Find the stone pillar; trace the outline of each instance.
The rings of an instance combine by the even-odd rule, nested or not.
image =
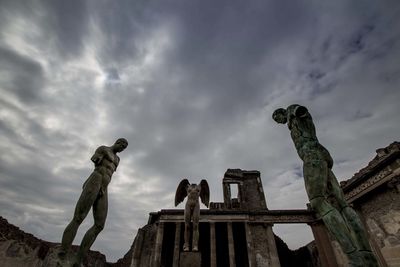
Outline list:
[[[256,265],[256,260],[253,247],[253,243],[252,236],[250,228],[248,224],[248,222],[246,222],[245,225],[245,232],[246,236],[247,250],[249,265],[249,267],[255,267]]]
[[[233,235],[232,226],[232,222],[228,222],[227,224],[228,236],[228,241],[229,257],[229,261],[230,267],[236,267],[235,262],[235,257],[234,244]]]
[[[223,183],[223,187],[224,201],[225,207],[229,209],[230,207],[231,209],[231,197],[230,184],[226,183]]]
[[[276,245],[275,238],[274,234],[272,230],[272,226],[271,224],[267,224],[266,229],[268,243],[270,258],[271,262],[271,266],[278,267],[280,267],[280,264],[279,257]]]
[[[181,226],[181,222],[176,222],[175,238],[174,247],[173,263],[173,267],[179,267],[180,248],[180,244]]]
[[[161,265],[161,255],[162,245],[164,230],[164,223],[159,221],[158,226],[156,238],[156,241],[154,249],[154,255],[153,260],[151,266],[156,267],[162,266]]]
[[[321,263],[322,266],[331,267],[338,267],[337,261],[335,255],[335,254],[331,245],[331,241],[323,223],[319,222],[314,222],[309,224],[311,227],[315,240],[319,256]]]
[[[217,266],[216,251],[216,245],[215,228],[215,224],[214,222],[210,222],[210,259],[210,267],[215,267]]]

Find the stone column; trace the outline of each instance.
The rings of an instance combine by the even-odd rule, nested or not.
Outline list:
[[[322,266],[331,267],[338,267],[337,261],[335,255],[335,254],[331,245],[331,241],[323,223],[319,222],[314,222],[309,224],[311,227],[315,240],[315,241],[318,251],[319,256]]]
[[[158,226],[156,238],[156,241],[154,249],[154,255],[152,263],[152,265],[150,266],[157,267],[161,266],[161,255],[162,245],[164,230],[164,223],[159,221]]]
[[[229,209],[230,207],[231,209],[231,197],[230,184],[226,183],[223,183],[223,187],[224,201],[225,207]]]
[[[247,250],[249,265],[249,267],[255,267],[256,265],[256,261],[253,247],[253,243],[252,236],[250,228],[247,221],[246,223],[245,221],[245,230],[246,238]]]
[[[210,222],[210,259],[210,267],[215,267],[217,266],[216,251],[216,245],[215,228],[215,224],[214,222]]]
[[[235,258],[234,243],[232,227],[232,222],[228,222],[227,224],[228,236],[228,241],[229,257],[229,261],[230,267],[236,267],[235,262]]]
[[[173,267],[179,267],[180,248],[180,244],[181,226],[181,222],[176,222],[175,238],[174,249],[173,263]]]
[[[278,267],[280,267],[280,264],[279,257],[276,245],[275,238],[274,234],[272,230],[272,224],[267,224],[266,228],[268,244],[269,248],[270,259],[271,261],[271,266]]]

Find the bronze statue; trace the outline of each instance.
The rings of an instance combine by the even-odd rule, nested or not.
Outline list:
[[[293,141],[299,156],[303,161],[303,171],[306,189],[311,207],[316,213],[318,217],[322,219],[328,230],[339,243],[342,249],[348,256],[351,266],[378,266],[377,262],[371,250],[365,229],[357,214],[348,204],[335,176],[332,171],[333,161],[327,149],[320,144],[317,138],[314,124],[311,116],[306,107],[294,104],[285,109],[281,108],[275,110],[272,117],[278,123],[287,124]]]
[[[183,179],[178,186],[176,191],[175,200],[175,206],[182,202],[187,195],[187,200],[184,213],[185,225],[184,243],[183,250],[185,251],[189,251],[190,225],[191,219],[193,222],[193,230],[192,251],[198,251],[199,227],[198,229],[199,224],[200,210],[199,197],[204,205],[208,208],[209,202],[209,187],[207,181],[203,179],[199,185],[195,184],[190,184],[187,179]]]
[[[91,159],[94,163],[95,169],[83,185],[83,189],[76,206],[73,218],[66,228],[63,234],[61,248],[59,255],[61,258],[66,255],[76,235],[78,228],[87,215],[91,208],[93,208],[94,225],[88,230],[82,240],[80,248],[77,257],[75,265],[79,265],[98,235],[104,227],[107,214],[108,204],[107,187],[111,180],[112,175],[116,170],[120,160],[116,153],[122,152],[128,145],[127,139],[120,138],[111,146],[101,146],[97,148]]]

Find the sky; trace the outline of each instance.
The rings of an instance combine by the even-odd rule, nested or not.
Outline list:
[[[99,145],[112,145],[117,138],[124,137],[130,142],[128,148],[120,154],[121,162],[109,186],[109,210],[106,225],[91,249],[105,253],[108,261],[115,261],[128,251],[139,228],[147,223],[148,213],[174,207],[174,196],[177,185],[184,177],[195,183],[206,178],[210,186],[212,202],[222,202],[222,177],[228,167],[260,171],[268,209],[305,209],[307,201],[302,174],[302,163],[298,157],[286,126],[277,124],[270,118],[274,109],[296,103],[306,106],[312,114],[320,142],[329,150],[335,162],[333,169],[339,181],[348,179],[375,156],[375,150],[399,140],[400,126],[400,4],[399,0],[365,1],[304,1],[170,0],[122,1],[100,0],[76,1],[51,0],[45,1],[0,0],[0,215],[23,230],[47,241],[60,242],[62,233],[71,218],[83,184],[94,168],[90,158]],[[314,239],[307,225],[275,225],[273,229],[293,250]],[[84,233],[94,221],[90,213],[79,231],[74,243],[79,244]]]

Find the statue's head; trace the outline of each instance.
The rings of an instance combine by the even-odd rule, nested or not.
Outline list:
[[[287,121],[287,113],[286,109],[281,108],[274,110],[272,117],[277,123],[285,124]]]
[[[121,152],[126,149],[128,145],[128,141],[124,138],[121,138],[117,139],[113,146],[114,146],[115,150],[117,151],[115,152]]]

